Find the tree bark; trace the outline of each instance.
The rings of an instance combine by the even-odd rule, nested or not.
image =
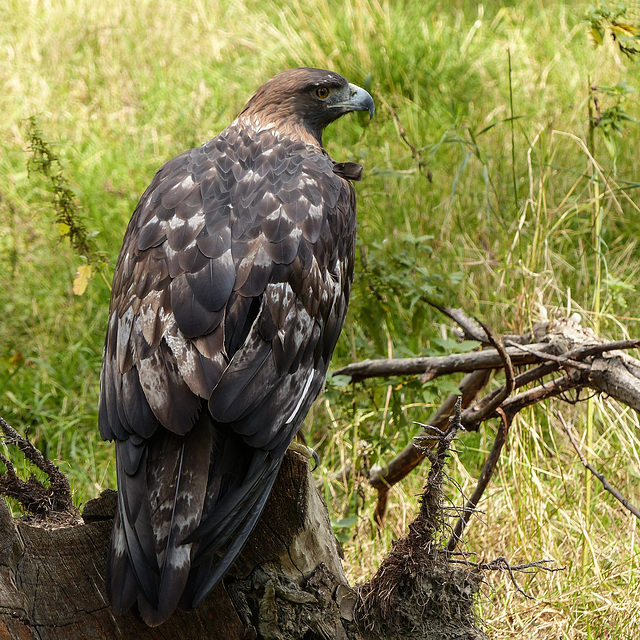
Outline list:
[[[111,611],[104,590],[105,565],[116,503],[116,492],[108,491],[86,505],[79,525],[53,528],[45,523],[14,520],[4,500],[0,499],[0,639],[68,640],[77,638],[97,640],[116,638],[145,640],[156,638],[243,640],[335,639],[361,640],[352,616],[356,597],[343,572],[338,544],[332,531],[326,506],[314,485],[307,460],[295,453],[288,453],[264,512],[244,551],[225,579],[202,604],[192,611],[177,611],[165,624],[153,629],[141,622],[134,611],[115,617]]]

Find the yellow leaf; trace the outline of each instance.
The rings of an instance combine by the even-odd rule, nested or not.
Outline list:
[[[633,25],[629,24],[619,23],[613,23],[611,26],[612,31],[619,33],[622,36],[635,37],[638,33],[638,28]]]
[[[592,27],[591,30],[591,35],[596,45],[602,45],[603,43],[603,37],[604,33],[603,30],[596,27]]]
[[[25,359],[24,355],[19,351],[14,353],[13,354],[10,358],[9,361],[12,366],[17,366],[23,363]]]
[[[69,235],[70,230],[70,226],[66,223],[60,222],[58,225],[59,233],[61,237],[65,237]]]
[[[73,293],[79,296],[84,294],[86,290],[88,283],[92,276],[92,270],[91,265],[87,264],[83,264],[78,267],[74,281],[73,286]]]

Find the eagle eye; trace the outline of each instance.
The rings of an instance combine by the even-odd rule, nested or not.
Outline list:
[[[325,99],[329,96],[330,90],[326,87],[317,87],[315,91],[316,96],[321,99]]]

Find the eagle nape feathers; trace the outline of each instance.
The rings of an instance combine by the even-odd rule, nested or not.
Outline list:
[[[153,626],[163,623],[177,607],[193,608],[211,592],[242,550],[266,502],[285,453],[324,382],[329,362],[345,318],[353,273],[356,221],[354,180],[359,180],[363,169],[354,163],[334,163],[322,146],[322,129],[349,111],[374,111],[372,96],[334,72],[301,67],[285,71],[263,84],[237,118],[215,138],[167,162],[157,173],[135,208],[116,264],[101,375],[99,426],[102,439],[115,440],[118,500],[105,581],[114,612],[121,614],[136,604],[143,620]]]

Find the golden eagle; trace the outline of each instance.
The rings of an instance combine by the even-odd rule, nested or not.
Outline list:
[[[107,590],[115,613],[123,613],[137,603],[142,618],[151,626],[164,622],[177,607],[194,608],[218,583],[240,553],[263,508],[286,451],[325,380],[328,365],[345,318],[353,272],[356,221],[355,196],[351,180],[359,180],[363,169],[354,163],[334,163],[322,146],[322,133],[327,124],[352,111],[375,111],[372,96],[334,72],[300,67],[285,71],[265,83],[224,131],[201,146],[175,157],[160,169],[140,199],[126,231],[115,270],[101,377],[99,423],[102,439],[115,440],[118,500],[107,573]]]

